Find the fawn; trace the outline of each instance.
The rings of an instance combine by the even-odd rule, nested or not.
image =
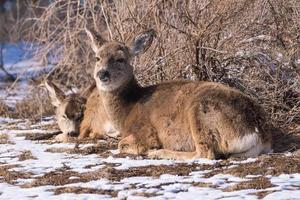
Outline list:
[[[45,86],[47,90],[50,97],[51,103],[55,108],[55,112],[58,125],[63,134],[56,135],[55,140],[63,142],[67,142],[69,137],[74,137],[78,135],[79,131],[80,124],[82,120],[85,109],[86,99],[90,92],[91,91],[87,90],[82,94],[78,93],[67,94],[62,91],[57,85],[47,79],[45,82]],[[93,87],[95,88],[95,84]],[[92,88],[89,89],[92,90]]]
[[[110,126],[109,122],[107,121],[107,117],[99,100],[99,95],[95,83],[86,88],[82,93],[78,93],[66,94],[56,85],[49,80],[45,81],[45,85],[50,97],[52,105],[55,107],[57,121],[60,129],[63,133],[56,136],[55,140],[62,142],[68,142],[71,137],[77,137],[80,131],[82,133],[80,138],[87,137],[94,138],[99,137],[103,137],[104,135],[108,135],[112,137],[116,137],[118,133],[113,130]]]

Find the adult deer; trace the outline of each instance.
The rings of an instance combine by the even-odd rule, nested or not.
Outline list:
[[[146,87],[141,87],[137,82],[133,73],[133,66],[129,63],[133,57],[146,51],[151,44],[154,36],[154,31],[150,30],[136,36],[130,46],[120,42],[107,42],[98,34],[86,29],[87,34],[91,41],[91,45],[97,60],[94,71],[94,77],[98,91],[101,97],[102,104],[107,115],[114,128],[120,132],[123,138],[119,143],[119,152],[135,154],[146,154],[153,157],[172,159],[188,159],[205,158],[214,159],[220,156],[255,157],[262,153],[268,153],[271,149],[271,129],[267,122],[266,115],[262,108],[249,97],[238,91],[218,83],[208,82],[174,81]]]

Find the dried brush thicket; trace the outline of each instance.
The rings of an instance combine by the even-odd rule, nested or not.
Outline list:
[[[0,116],[5,117],[17,118],[26,119],[30,119],[33,121],[41,120],[42,118],[46,116],[50,116],[54,114],[54,110],[52,106],[49,98],[46,90],[40,87],[37,87],[33,86],[28,89],[30,92],[25,96],[23,100],[19,101],[17,101],[15,105],[12,107],[13,106],[9,106],[2,100],[0,100]]]
[[[15,80],[16,77],[12,75],[4,68],[3,57],[3,44],[6,42],[16,42],[22,39],[26,39],[22,36],[27,33],[32,25],[33,21],[31,20],[40,16],[43,11],[43,6],[48,5],[46,0],[0,0],[0,71],[4,72],[6,76],[7,80]]]
[[[16,42],[20,40],[20,39],[24,39],[24,35],[31,29],[32,24],[36,18],[40,17],[44,10],[45,6],[49,5],[49,0],[1,0],[0,3],[0,43],[6,41],[12,42]]]
[[[156,29],[156,38],[154,43],[147,53],[133,61],[138,81],[143,85],[158,83],[166,80],[181,79],[204,80],[222,82],[237,88],[257,99],[270,114],[274,123],[283,128],[289,127],[300,123],[300,0],[201,0],[197,1],[185,0],[166,1],[162,0],[108,0],[104,1],[94,0],[55,0],[51,5],[47,7],[40,17],[36,18],[31,31],[31,38],[45,45],[39,51],[39,55],[45,58],[54,57],[58,58],[59,62],[55,69],[48,76],[69,86],[82,87],[92,81],[91,72],[95,61],[86,36],[84,32],[84,25],[99,32],[109,40],[116,40],[128,43],[136,33],[149,28]]]

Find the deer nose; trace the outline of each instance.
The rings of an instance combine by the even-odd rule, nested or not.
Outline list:
[[[109,80],[110,76],[109,72],[106,70],[100,70],[97,74],[100,80],[104,82],[107,82]]]
[[[77,137],[78,135],[78,133],[74,131],[71,132],[70,133],[69,131],[68,136],[73,137]]]

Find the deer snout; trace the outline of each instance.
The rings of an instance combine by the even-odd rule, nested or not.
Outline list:
[[[78,132],[72,131],[73,132],[69,132],[68,135],[68,136],[73,137],[77,137],[79,135]]]
[[[101,70],[99,71],[98,71],[97,75],[102,82],[106,82],[109,81],[110,77],[110,73],[106,70]]]

